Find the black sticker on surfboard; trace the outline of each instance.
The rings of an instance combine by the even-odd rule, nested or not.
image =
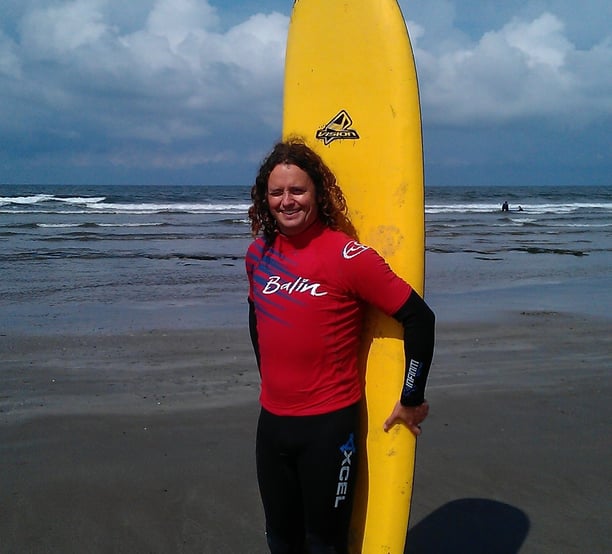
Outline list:
[[[325,145],[328,145],[335,140],[356,140],[360,138],[356,130],[351,128],[353,124],[352,118],[351,118],[346,110],[341,110],[322,128],[316,131],[316,140],[322,140]]]

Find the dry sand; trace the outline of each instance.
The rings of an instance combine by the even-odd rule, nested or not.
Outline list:
[[[258,377],[245,328],[193,331],[174,331],[118,336],[0,336],[0,553],[266,553],[262,518],[254,472],[254,433],[256,421]],[[610,440],[612,344],[609,321],[555,312],[508,313],[492,321],[439,325],[437,348],[428,394],[432,409],[419,442],[408,551],[412,553],[471,553],[604,554],[612,551],[610,494],[612,455]]]

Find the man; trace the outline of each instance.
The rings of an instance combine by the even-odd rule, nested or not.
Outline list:
[[[423,393],[433,354],[435,316],[411,286],[395,275],[383,259],[372,249],[358,243],[347,215],[346,202],[333,174],[317,154],[298,139],[277,144],[262,165],[251,193],[253,204],[249,212],[254,239],[246,255],[246,268],[249,281],[250,331],[261,375],[261,411],[258,426],[256,452],[258,480],[265,513],[267,540],[272,553],[347,553],[347,536],[356,476],[356,455],[361,389],[358,372],[358,349],[364,306],[369,303],[403,323],[407,373],[404,386],[384,425],[385,432],[399,422],[418,435],[429,408]],[[339,473],[348,458],[352,466],[343,470],[346,494],[337,495]]]

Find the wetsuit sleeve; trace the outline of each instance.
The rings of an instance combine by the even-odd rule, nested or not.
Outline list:
[[[401,404],[405,406],[416,406],[423,403],[426,383],[433,356],[435,333],[435,315],[425,302],[413,289],[404,305],[392,316],[404,326],[404,347],[406,364],[405,377],[400,399]]]
[[[260,357],[258,336],[256,315],[253,301],[249,297],[248,301],[249,307],[249,328],[250,336],[256,358],[258,367],[260,370]]]

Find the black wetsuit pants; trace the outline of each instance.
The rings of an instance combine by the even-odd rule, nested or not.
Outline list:
[[[359,420],[359,404],[330,413],[313,416],[276,416],[262,409],[258,423],[256,453],[258,479],[266,520],[266,533],[271,554],[346,554],[348,529],[350,521],[354,485],[356,481],[357,459],[356,450]]]

